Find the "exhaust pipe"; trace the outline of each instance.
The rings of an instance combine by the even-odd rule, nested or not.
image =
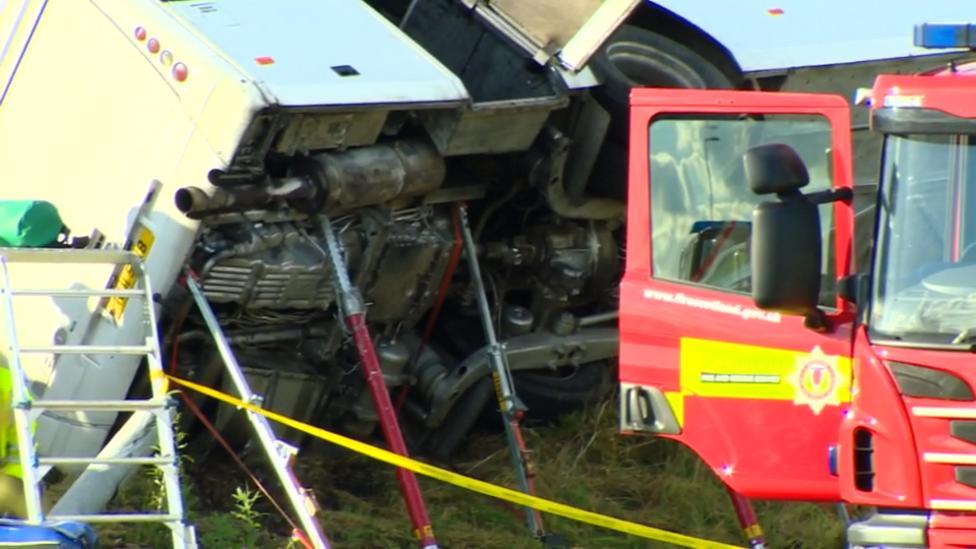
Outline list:
[[[290,207],[305,213],[346,211],[399,199],[426,195],[440,188],[446,177],[446,161],[428,141],[405,139],[389,143],[341,151],[331,151],[295,158],[290,167],[291,177],[274,180],[250,174],[229,174],[216,170],[211,172],[210,179],[215,188],[211,194],[197,187],[183,187],[175,193],[176,208],[193,220],[216,214],[269,208],[279,201],[287,201]]]
[[[305,201],[314,200],[319,193],[316,185],[307,179],[294,177],[277,180],[269,185],[251,185],[238,187],[216,188],[211,195],[197,187],[185,187],[177,190],[174,197],[176,208],[191,219],[201,219],[205,217],[224,213],[239,212],[266,208],[278,201],[300,200]]]

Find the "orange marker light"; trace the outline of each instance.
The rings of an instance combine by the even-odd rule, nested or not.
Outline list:
[[[275,61],[272,57],[268,56],[255,57],[255,61],[260,65],[271,65],[275,63]]]
[[[150,38],[147,44],[147,48],[150,53],[155,54],[160,51],[160,45],[159,41],[155,38]]]
[[[768,15],[775,16],[779,16],[784,14],[784,10],[780,8],[772,8],[767,10]]]
[[[134,30],[134,35],[137,41],[144,41],[147,36],[147,32],[145,28],[140,26]]]

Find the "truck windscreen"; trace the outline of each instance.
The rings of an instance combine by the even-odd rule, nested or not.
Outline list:
[[[879,217],[870,324],[873,337],[923,345],[967,344],[971,347],[976,335],[976,144],[969,135],[890,135],[886,139],[879,208]]]

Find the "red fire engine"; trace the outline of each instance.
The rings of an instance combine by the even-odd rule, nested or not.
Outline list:
[[[872,130],[884,135],[885,144],[874,218],[874,245],[870,265],[852,265],[854,219],[849,114],[845,99],[835,96],[692,90],[638,90],[632,94],[630,175],[626,271],[621,286],[621,423],[623,432],[651,432],[691,447],[730,488],[745,528],[755,526],[746,498],[835,501],[874,507],[877,512],[848,528],[848,543],[860,547],[976,547],[976,336],[976,66],[959,65],[916,76],[879,76],[869,97]],[[916,43],[925,47],[976,46],[976,25],[923,25],[916,30]],[[755,547],[763,544],[758,528],[746,531]]]

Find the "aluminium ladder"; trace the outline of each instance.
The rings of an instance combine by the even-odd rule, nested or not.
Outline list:
[[[320,510],[310,490],[304,489],[291,467],[299,449],[277,438],[267,418],[251,410],[245,410],[246,416],[253,428],[258,442],[262,448],[304,530],[305,536],[314,549],[330,549],[331,546],[316,516]],[[264,398],[253,392],[241,367],[234,354],[230,344],[219,323],[217,316],[206,299],[203,288],[197,283],[192,272],[187,272],[186,285],[209,331],[226,370],[242,401],[260,406]]]
[[[170,529],[174,548],[196,548],[195,529],[186,523],[179,478],[179,460],[173,428],[172,410],[174,402],[167,393],[167,386],[162,367],[151,284],[140,257],[129,251],[105,249],[24,249],[0,248],[0,295],[3,305],[0,317],[7,328],[9,368],[12,380],[12,398],[23,477],[28,524],[40,524],[49,520],[64,520],[91,523],[161,523]],[[130,300],[141,307],[144,340],[138,345],[68,345],[22,346],[18,339],[14,302],[19,297],[79,299],[101,298],[98,309],[106,313],[108,303],[123,304]],[[58,465],[98,467],[127,466],[154,466],[160,469],[165,495],[165,511],[155,512],[149,510],[131,513],[45,514],[41,497],[41,480],[45,469]],[[144,358],[137,367],[147,369],[153,394],[147,399],[107,400],[53,400],[35,399],[30,396],[22,358],[29,354],[109,356],[139,356]],[[45,411],[60,412],[132,412],[131,422],[141,420],[146,430],[154,426],[159,455],[126,457],[100,455],[95,457],[60,456],[36,456],[32,423]],[[50,265],[51,269],[80,268],[92,265],[114,266],[115,273],[125,273],[129,280],[106,289],[13,288],[10,267],[19,264]],[[113,375],[109,369],[99,375]],[[140,315],[127,315],[127,321]]]

